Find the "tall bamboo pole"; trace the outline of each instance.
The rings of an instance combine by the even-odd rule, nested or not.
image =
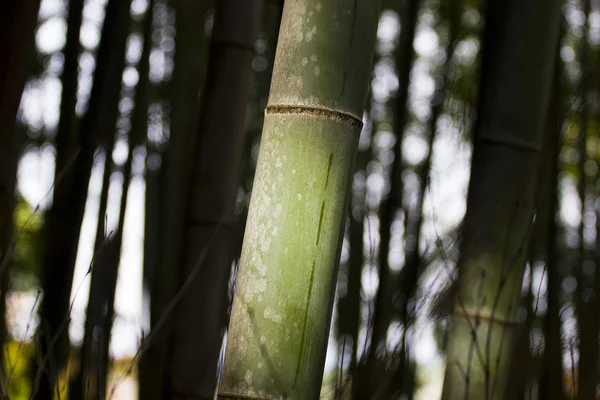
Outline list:
[[[447,343],[447,365],[442,399],[503,399],[509,384],[508,379],[518,336],[517,312],[520,299],[526,252],[533,215],[543,133],[553,70],[555,48],[559,30],[560,0],[515,1],[492,0],[488,3],[482,72],[471,176],[461,255],[458,267],[458,291],[453,310],[452,324]]]
[[[221,399],[258,397],[263,398],[315,399],[319,396],[345,215],[348,203],[348,189],[360,131],[373,57],[380,2],[376,0],[287,0],[284,7],[270,95],[265,120],[231,320],[222,381],[219,393]]]
[[[0,67],[0,377],[5,377],[4,368],[4,341],[7,335],[5,312],[5,301],[9,278],[8,270],[12,256],[14,242],[13,231],[14,225],[15,191],[16,179],[20,142],[15,127],[19,105],[27,77],[28,64],[33,58],[35,47],[35,30],[40,0],[13,0],[0,2],[0,53],[3,57],[3,61]],[[0,394],[5,395],[7,389],[2,382]]]
[[[255,42],[259,31],[261,0],[221,0],[216,7],[214,29],[211,39],[207,83],[203,92],[199,126],[189,180],[179,265],[181,282],[180,299],[176,310],[170,342],[170,359],[169,374],[171,399],[213,399],[217,384],[217,367],[227,321],[229,305],[228,290],[231,267],[242,235],[236,231],[235,204],[239,179],[239,168],[245,130],[245,117],[252,75],[252,61],[255,55]]]

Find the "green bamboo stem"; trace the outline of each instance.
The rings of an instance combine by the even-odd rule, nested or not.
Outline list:
[[[267,108],[254,188],[250,208],[230,326],[219,399],[244,398],[273,399],[317,399],[320,391],[344,219],[348,201],[348,186],[353,166],[369,80],[380,6],[377,0],[340,0],[325,2],[314,0],[289,0],[285,3],[269,101]]]
[[[482,74],[471,176],[461,255],[458,267],[458,292],[453,311],[452,324],[447,343],[447,364],[442,399],[503,399],[507,391],[514,353],[519,335],[517,312],[520,299],[526,252],[533,214],[543,133],[554,61],[554,53],[559,30],[560,0],[525,2],[492,0],[488,4]]]

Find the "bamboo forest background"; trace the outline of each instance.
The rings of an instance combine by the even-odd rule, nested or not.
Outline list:
[[[219,360],[221,333],[227,324],[218,307],[229,308],[251,194],[284,0],[17,0],[0,5],[2,108],[20,100],[16,123],[2,111],[0,118],[0,247],[2,355],[1,392],[10,399],[93,398],[158,399],[178,371],[166,362],[169,352],[199,354]],[[346,222],[321,397],[325,399],[435,399],[441,395],[445,364],[445,341],[451,314],[469,182],[473,133],[478,102],[486,0],[384,0],[379,20],[375,53]],[[564,0],[547,129],[557,139],[556,150],[544,152],[537,198],[518,315],[521,332],[510,378],[516,399],[594,398],[599,391],[600,278],[597,266],[600,261],[600,1]],[[190,216],[183,216],[185,200],[193,190],[200,217],[218,219],[224,211],[210,196],[224,189],[218,185],[188,186],[199,153],[193,150],[202,131],[215,132],[202,151],[204,167],[223,172],[212,174],[237,186],[235,216],[217,240],[183,235]],[[180,243],[193,239],[199,254],[205,246],[226,246],[232,254],[233,273],[206,278],[192,290],[201,294],[191,307],[181,307],[192,328],[194,318],[215,323],[192,337],[170,320],[178,301],[189,305]],[[241,51],[233,68],[225,66],[227,46]],[[222,17],[238,7],[243,18],[228,22]],[[239,126],[244,137],[218,136]],[[174,345],[167,334],[173,330],[182,339]]]

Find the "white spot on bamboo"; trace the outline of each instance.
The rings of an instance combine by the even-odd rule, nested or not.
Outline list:
[[[266,307],[264,311],[263,316],[264,318],[272,321],[277,323],[281,322],[282,318],[281,315],[269,307]]]
[[[302,65],[305,66],[308,64],[308,58],[306,57],[305,56],[302,60]]]
[[[247,338],[252,336],[252,327],[248,313],[244,311],[244,312],[233,314],[235,321],[232,321],[232,325],[237,332],[237,335],[232,335],[238,339],[236,340],[231,340],[228,344],[231,348],[232,352],[230,353],[238,357],[233,358],[232,362],[236,364],[245,357],[247,349]],[[245,305],[241,306],[245,308]]]
[[[308,42],[312,41],[313,38],[317,32],[317,26],[315,25],[310,30],[306,32],[305,36],[305,40]]]
[[[298,92],[302,89],[303,85],[303,80],[301,76],[292,75],[287,78],[288,85],[291,92]]]
[[[259,254],[258,257],[257,268],[261,274],[262,275],[264,276],[266,272],[266,266],[263,261],[261,256]]]
[[[252,372],[251,370],[247,370],[245,374],[245,382],[249,385],[253,384],[252,383]]]
[[[256,291],[260,293],[264,293],[266,291],[267,287],[267,281],[264,279],[258,279],[256,283]]]
[[[261,249],[262,252],[266,252],[268,251],[270,247],[271,239],[270,237],[267,237],[262,240],[260,249]]]
[[[314,96],[309,96],[305,101],[307,105],[317,106],[320,105],[320,100],[318,97]]]

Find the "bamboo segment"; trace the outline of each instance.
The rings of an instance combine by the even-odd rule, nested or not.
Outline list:
[[[229,331],[225,362],[219,398],[317,399],[320,391],[345,214],[347,209],[349,183],[352,173],[371,68],[380,3],[372,0],[338,0],[334,1],[288,0],[285,4],[268,107],[266,114],[253,193],[250,207]]]
[[[458,268],[458,290],[447,345],[447,365],[442,398],[446,400],[463,399],[506,399],[519,331],[517,313],[521,298],[521,289],[535,201],[541,149],[553,68],[553,59],[559,32],[560,0],[523,2],[492,0],[488,4],[482,71],[472,167],[463,240]]]

